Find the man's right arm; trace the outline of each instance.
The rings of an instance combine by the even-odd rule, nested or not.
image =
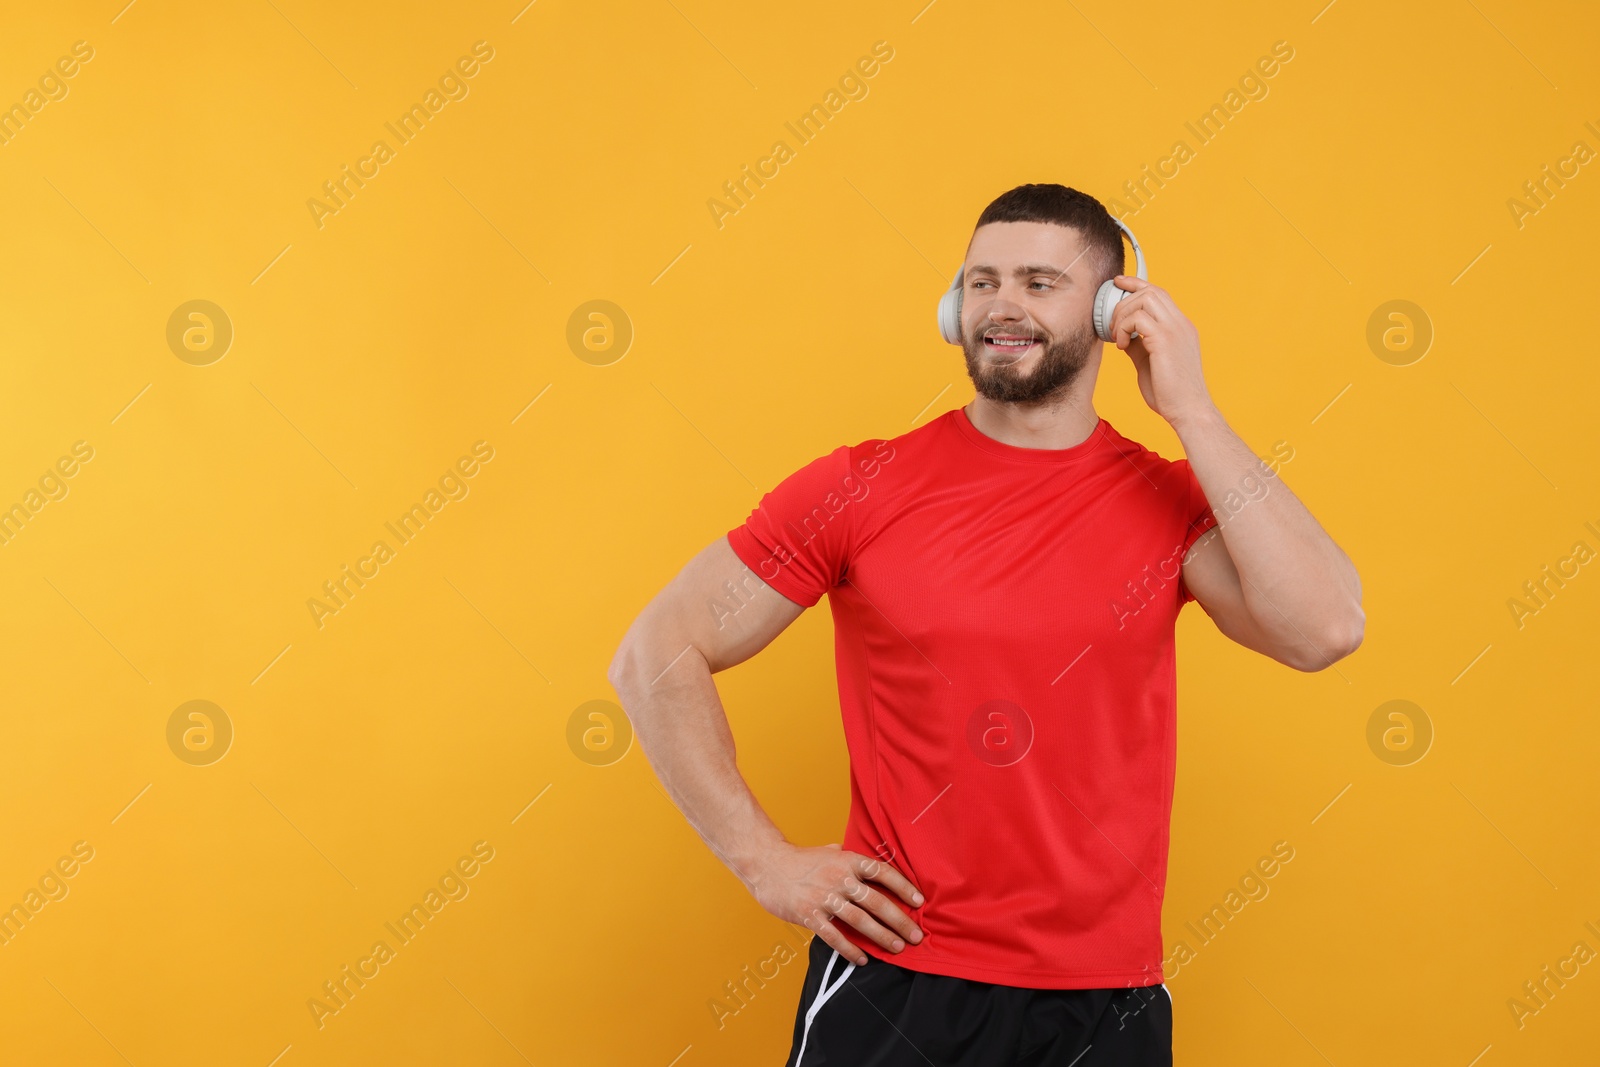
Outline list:
[[[711,674],[745,661],[765,647],[805,610],[761,580],[721,537],[701,551],[643,610],[625,635],[608,672],[649,762],[670,796],[700,836],[766,909],[784,920],[806,925],[847,958],[865,964],[865,954],[846,939],[832,920],[842,919],[891,952],[903,950],[902,937],[915,944],[922,935],[912,920],[871,883],[876,882],[914,906],[922,903],[921,895],[897,870],[880,860],[830,846],[806,849],[788,842],[757,801],[737,768],[734,741]]]

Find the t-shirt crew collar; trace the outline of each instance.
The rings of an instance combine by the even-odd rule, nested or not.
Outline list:
[[[1021,447],[999,441],[986,435],[973,425],[964,407],[952,411],[951,422],[959,436],[984,452],[998,457],[1021,462],[1060,466],[1077,462],[1096,452],[1112,432],[1110,425],[1103,417],[1099,417],[1089,436],[1083,441],[1073,446],[1059,449]]]

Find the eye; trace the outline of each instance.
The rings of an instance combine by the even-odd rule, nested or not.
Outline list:
[[[1036,280],[1029,285],[1038,285],[1042,286],[1046,288],[1052,288],[1049,282]]]
[[[985,280],[977,279],[972,282],[971,284],[974,289],[987,285],[993,284]]]

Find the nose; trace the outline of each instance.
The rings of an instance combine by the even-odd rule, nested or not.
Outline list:
[[[996,293],[984,317],[991,323],[999,323],[1014,322],[1020,320],[1023,316],[1020,306],[1011,300],[1000,294]]]

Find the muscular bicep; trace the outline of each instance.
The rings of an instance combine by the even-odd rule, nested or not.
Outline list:
[[[1281,651],[1269,635],[1257,624],[1248,607],[1240,578],[1219,528],[1214,527],[1195,540],[1182,564],[1182,581],[1221,632],[1235,642],[1276,659],[1280,658]]]
[[[695,555],[644,609],[629,630],[618,653],[618,661],[648,653],[653,662],[633,664],[634,670],[653,675],[666,669],[676,656],[695,648],[714,673],[749,659],[772,641],[806,609],[770,587],[735,554],[724,535]]]

